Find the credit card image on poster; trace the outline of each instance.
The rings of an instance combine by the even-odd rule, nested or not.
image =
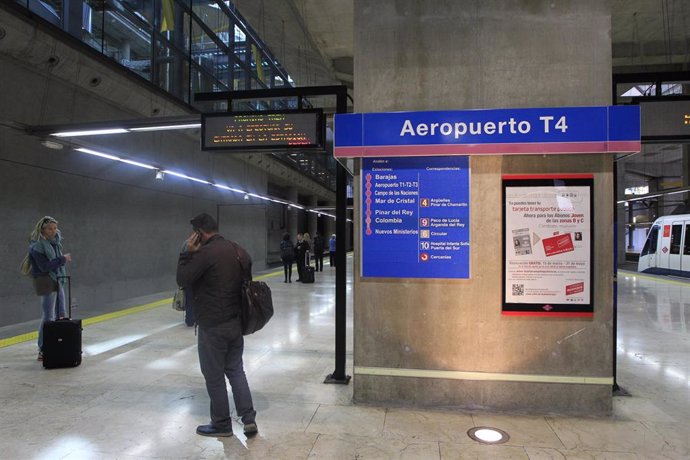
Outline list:
[[[529,228],[522,228],[520,229],[515,229],[512,231],[513,235],[513,243],[515,254],[516,256],[532,254],[532,248],[529,233]]]
[[[546,238],[542,240],[544,251],[546,256],[552,256],[563,253],[568,252],[574,251],[574,247],[572,238],[570,233],[565,233]]]

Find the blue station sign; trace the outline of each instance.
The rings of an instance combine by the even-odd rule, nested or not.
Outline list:
[[[622,152],[638,152],[640,148],[640,106],[610,106],[606,107],[574,107],[415,112],[335,114],[335,127],[334,154],[336,158],[359,157],[386,157],[495,154],[572,154]]]
[[[366,158],[362,160],[362,238],[362,277],[414,278],[456,278],[465,279],[470,277],[469,160],[467,156],[451,157],[401,158]]]

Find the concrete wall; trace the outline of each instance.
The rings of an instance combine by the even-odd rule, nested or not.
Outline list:
[[[264,269],[269,246],[278,244],[275,210],[268,211],[264,202],[169,175],[159,182],[152,171],[74,151],[70,147],[55,151],[42,146],[39,138],[28,134],[21,126],[129,119],[187,114],[193,111],[100,57],[35,24],[0,9],[0,76],[0,212],[2,216],[0,260],[0,327],[37,319],[41,311],[28,279],[19,274],[18,267],[28,248],[27,238],[37,220],[47,214],[57,218],[65,239],[64,248],[74,256],[68,271],[73,277],[74,296],[78,299],[80,318],[107,310],[122,300],[174,291],[177,256],[184,240],[192,232],[188,221],[201,211],[216,215],[216,204],[223,204],[220,221],[221,233],[247,247],[254,260],[255,269]],[[312,182],[267,157],[212,154],[199,150],[199,133],[163,132],[78,138],[82,145],[263,194],[271,177],[283,183],[299,180],[299,191],[320,189]],[[330,199],[333,194],[324,194],[321,199]]]
[[[364,279],[354,275],[354,399],[359,402],[448,406],[536,412],[605,413],[611,410],[611,386],[555,383],[550,376],[612,377],[612,300],[613,208],[612,157],[608,155],[478,156],[471,158],[471,280]],[[605,105],[610,103],[611,74],[610,13],[608,3],[595,0],[561,1],[482,1],[390,0],[375,2],[355,0],[355,112]],[[594,284],[593,319],[505,317],[501,315],[501,175],[509,173],[554,173],[559,172],[594,174],[594,226],[595,258],[592,262]],[[411,369],[420,371],[438,370],[531,375],[534,383],[411,377],[385,377],[357,371],[363,367]],[[356,229],[360,228],[359,215],[362,203],[356,198]],[[356,250],[354,266],[359,267],[361,254]]]

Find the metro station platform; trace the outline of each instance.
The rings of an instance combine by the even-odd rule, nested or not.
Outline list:
[[[677,280],[619,271],[618,382],[631,396],[615,396],[612,416],[599,418],[491,413],[454,409],[369,406],[353,404],[351,385],[331,385],[321,383],[334,367],[334,269],[327,266],[317,275],[315,284],[283,283],[282,269],[260,275],[272,288],[277,313],[265,329],[245,339],[245,367],[257,411],[258,436],[248,440],[242,433],[242,423],[234,423],[235,437],[213,439],[195,434],[196,425],[208,423],[208,399],[198,363],[194,330],[183,325],[182,313],[173,311],[164,293],[155,298],[133,300],[128,311],[91,319],[84,329],[84,358],[81,367],[46,371],[36,359],[36,340],[10,344],[2,329],[0,396],[0,459],[206,459],[233,458],[274,459],[627,459],[690,459],[690,284]],[[467,436],[468,429],[478,426],[491,426],[507,432],[511,438],[502,445],[482,445]],[[347,373],[352,375],[352,307],[348,305]]]

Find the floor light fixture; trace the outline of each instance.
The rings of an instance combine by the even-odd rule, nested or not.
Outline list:
[[[480,426],[470,429],[467,433],[470,438],[482,444],[502,444],[508,441],[511,437],[505,431],[491,427]]]

